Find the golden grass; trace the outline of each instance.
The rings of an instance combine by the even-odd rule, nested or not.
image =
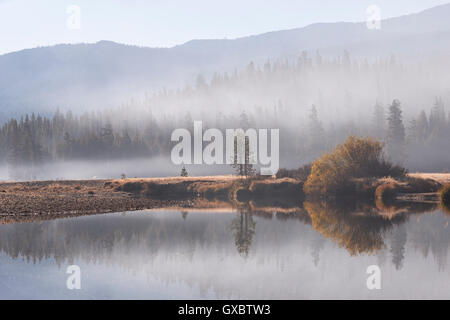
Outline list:
[[[128,182],[142,182],[165,183],[172,183],[185,182],[183,181],[190,182],[209,181],[213,182],[224,181],[233,181],[245,179],[245,178],[239,176],[231,175],[219,175],[217,176],[195,176],[183,177],[179,176],[173,177],[169,177],[147,178],[135,178],[119,179],[115,179],[109,180],[113,183],[117,183],[122,184]]]
[[[445,184],[450,183],[450,173],[411,173],[407,175],[414,178],[427,179],[429,179],[434,180],[442,184]]]

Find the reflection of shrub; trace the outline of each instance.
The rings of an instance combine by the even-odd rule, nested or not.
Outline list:
[[[324,155],[313,163],[310,176],[305,184],[305,192],[311,194],[331,195],[344,194],[348,194],[353,188],[351,186],[351,180],[355,178],[392,176],[395,177],[406,175],[406,170],[400,167],[387,162],[383,157],[383,144],[378,141],[371,138],[358,138],[351,135],[344,144],[338,146],[329,153]]]
[[[384,240],[384,233],[395,225],[404,222],[405,216],[399,215],[390,220],[376,214],[374,208],[368,207],[364,205],[360,208],[355,202],[349,207],[343,207],[338,204],[326,202],[311,202],[305,201],[304,206],[311,218],[313,228],[324,236],[331,239],[341,247],[345,248],[351,255],[366,254],[371,254],[377,252],[385,247]]]
[[[440,198],[441,206],[445,212],[446,212],[450,213],[450,185],[445,185],[440,192]]]
[[[398,192],[398,185],[394,183],[386,183],[388,184],[383,184],[377,187],[375,193],[375,201],[377,208],[383,211],[389,211],[395,201],[395,198]]]

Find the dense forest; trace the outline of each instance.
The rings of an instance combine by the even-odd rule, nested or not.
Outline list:
[[[417,76],[421,73],[411,67],[405,67],[392,56],[385,61],[379,60],[370,65],[367,61],[352,61],[348,53],[335,60],[325,60],[317,53],[314,59],[303,53],[296,61],[268,61],[262,68],[250,63],[246,69],[232,74],[216,74],[208,81],[201,75],[197,77],[196,84],[179,90],[163,90],[141,101],[133,100],[117,108],[88,113],[78,114],[74,111],[61,112],[57,111],[52,115],[27,114],[19,119],[10,119],[0,127],[0,163],[7,164],[11,169],[25,165],[32,168],[49,161],[119,159],[161,156],[168,156],[174,144],[170,140],[171,132],[177,128],[193,129],[193,120],[202,120],[204,128],[280,128],[280,160],[282,166],[295,167],[308,163],[346,139],[349,135],[372,136],[385,142],[388,155],[394,161],[406,165],[410,170],[433,171],[449,170],[450,130],[450,119],[445,110],[445,97],[433,97],[419,110],[417,104],[413,108],[394,98],[388,101],[397,82],[410,76]],[[423,96],[430,97],[430,90],[425,90]],[[437,93],[445,92],[444,88],[435,88]],[[405,90],[398,90],[400,97],[404,96]],[[12,178],[20,178],[11,170]],[[367,94],[367,88],[373,88],[371,94]],[[369,96],[373,96],[373,100],[367,101]]]

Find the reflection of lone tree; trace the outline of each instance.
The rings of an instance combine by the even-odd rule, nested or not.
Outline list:
[[[234,233],[235,239],[235,243],[238,253],[246,258],[248,255],[249,249],[251,245],[253,236],[255,232],[255,228],[256,224],[253,219],[251,213],[246,213],[240,212],[238,216],[232,221],[232,229]]]

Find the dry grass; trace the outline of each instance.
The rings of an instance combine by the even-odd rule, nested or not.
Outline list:
[[[450,173],[411,173],[407,175],[414,178],[425,179],[429,179],[434,180],[442,184],[446,184],[450,183]]]
[[[148,182],[164,184],[165,183],[193,182],[198,182],[202,181],[207,182],[221,182],[241,180],[245,178],[233,175],[220,175],[218,176],[196,176],[182,177],[178,176],[174,177],[147,178],[137,178],[117,179],[111,180],[112,183],[117,184],[122,184],[128,182]]]
[[[181,198],[202,196],[211,199],[227,199],[239,201],[245,201],[255,197],[292,197],[303,198],[302,186],[302,182],[291,178],[274,179],[270,178],[266,179],[247,179],[235,176],[207,176],[205,177],[185,177],[163,178],[141,179],[134,179],[112,180],[111,184],[116,191],[140,194],[151,197],[160,198]]]

